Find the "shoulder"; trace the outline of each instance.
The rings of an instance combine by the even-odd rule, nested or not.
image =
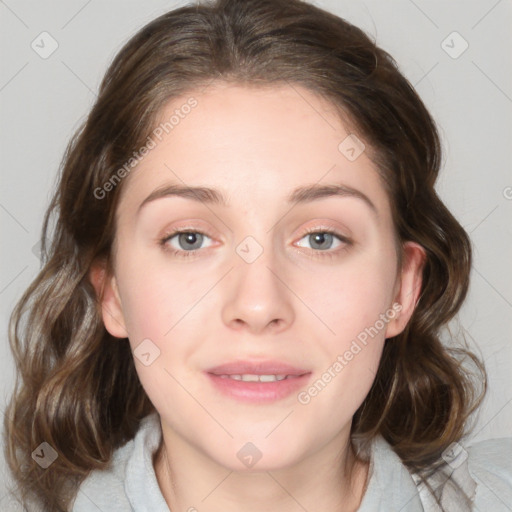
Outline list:
[[[512,504],[512,437],[492,439],[476,443],[466,448],[468,459],[468,471],[477,484],[475,503],[476,507],[484,510],[486,506],[492,506],[492,510],[496,510]]]
[[[161,436],[158,415],[153,413],[142,420],[135,437],[122,446],[115,450],[108,467],[103,470],[93,470],[79,487],[71,512],[95,512],[99,510],[113,512],[124,512],[134,509],[141,499],[148,501],[148,496],[142,497],[149,491],[156,495],[151,498],[158,506],[155,510],[162,509],[161,497],[155,475],[152,470],[151,456],[158,447]]]
[[[425,511],[438,511],[437,499],[446,510],[457,512],[465,512],[471,510],[509,510],[502,508],[512,503],[512,438],[503,438],[484,441],[467,446],[463,441],[452,443],[442,454],[443,463],[436,471],[426,478],[430,488],[426,487],[420,479],[414,476]]]
[[[127,463],[133,451],[134,440],[131,440],[115,451],[108,468],[101,470],[95,470],[90,473],[80,486],[73,505],[72,512],[90,512],[94,510],[108,510],[112,512],[119,512],[131,509],[124,489],[124,485]]]

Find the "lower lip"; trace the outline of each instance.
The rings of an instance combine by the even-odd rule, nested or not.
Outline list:
[[[305,386],[311,374],[310,373],[299,376],[278,381],[268,382],[246,382],[229,378],[223,378],[215,374],[207,373],[207,375],[214,386],[223,394],[237,400],[253,403],[265,403],[277,401],[285,398]]]

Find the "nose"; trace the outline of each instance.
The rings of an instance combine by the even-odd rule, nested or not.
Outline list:
[[[295,312],[291,301],[293,294],[286,282],[286,274],[276,266],[276,262],[269,251],[264,251],[256,260],[251,263],[239,259],[227,279],[225,285],[226,294],[222,310],[223,323],[232,329],[250,332],[254,334],[265,332],[276,333],[286,329],[293,324]]]

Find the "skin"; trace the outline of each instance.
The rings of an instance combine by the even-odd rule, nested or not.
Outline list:
[[[398,264],[389,200],[377,171],[365,151],[352,163],[337,149],[348,133],[328,103],[302,87],[276,86],[264,89],[216,83],[193,95],[199,103],[138,165],[125,181],[118,208],[113,275],[106,275],[99,265],[90,275],[102,298],[104,323],[110,334],[128,339],[133,350],[148,337],[161,352],[149,367],[134,359],[141,383],[160,415],[164,442],[153,462],[161,490],[171,510],[246,511],[357,510],[367,482],[368,464],[356,458],[349,443],[350,421],[372,386],[385,339],[401,332],[412,314],[420,289],[424,250],[413,242],[404,243],[402,269]],[[306,405],[299,403],[295,394],[269,404],[242,403],[218,393],[202,372],[212,366],[234,360],[276,359],[311,371],[312,384],[350,347],[352,341],[397,302],[403,309]],[[361,198],[333,196],[291,207],[285,199],[295,187],[314,184],[343,184],[364,193],[375,206],[375,212]],[[157,188],[170,183],[212,187],[225,194],[229,206],[200,203],[189,198],[168,196],[138,206]],[[191,247],[177,237],[160,243],[175,227],[206,234],[196,253],[186,258],[171,251]],[[249,235],[264,249],[255,261],[247,264],[235,249]],[[321,231],[328,226],[351,242],[343,242],[334,237],[322,251],[306,230]],[[250,469],[235,455],[248,442],[255,444],[263,457]],[[189,95],[172,100],[161,114],[167,120]]]

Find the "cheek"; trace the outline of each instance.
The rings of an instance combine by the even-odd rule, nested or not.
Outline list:
[[[131,251],[129,256],[120,261],[117,270],[124,319],[129,335],[129,340],[140,381],[153,402],[163,407],[173,393],[180,393],[180,388],[170,374],[174,375],[180,382],[188,378],[189,369],[185,363],[201,348],[202,333],[207,329],[211,315],[205,317],[203,309],[210,300],[200,300],[211,287],[210,283],[215,282],[216,274],[210,269],[202,269],[202,273],[187,271],[176,265],[171,265],[163,258],[148,260],[144,252]],[[139,357],[149,352],[149,356]]]
[[[385,340],[386,326],[396,315],[396,311],[392,308],[394,288],[396,277],[395,254],[392,247],[386,257],[378,257],[383,251],[369,253],[342,269],[338,268],[323,276],[324,287],[310,286],[309,298],[311,306],[323,322],[324,326],[317,324],[324,334],[317,349],[321,353],[324,364],[319,382],[314,386],[318,390],[323,390],[323,385],[330,390],[318,394],[319,402],[325,401],[325,407],[331,401],[342,403],[353,413],[364,399],[370,388],[377,372]],[[344,414],[339,410],[334,414]]]
[[[118,271],[123,313],[131,342],[135,343],[141,339],[148,338],[154,339],[156,343],[161,344],[172,336],[172,332],[178,324],[181,329],[187,322],[181,324],[180,320],[186,316],[188,318],[198,300],[208,289],[208,275],[202,275],[196,271],[193,273],[177,265],[171,265],[164,257],[148,258],[144,251],[132,251],[131,256],[120,263]],[[207,270],[200,271],[205,274]]]
[[[324,324],[327,341],[331,340],[330,345],[340,348],[349,340],[353,339],[367,328],[371,328],[392,305],[396,278],[396,270],[394,253],[385,257],[381,257],[375,252],[366,254],[359,258],[355,258],[347,264],[323,270],[316,275],[302,281],[302,294],[306,299],[305,301],[316,315]],[[377,328],[382,329],[380,321]]]
[[[183,279],[179,280],[176,275],[169,275],[169,271],[156,265],[146,265],[134,257],[132,261],[125,260],[119,267],[119,281],[123,283],[120,293],[122,301],[123,313],[129,336],[129,340],[138,376],[141,383],[151,401],[159,411],[171,410],[174,406],[173,401],[183,393],[178,383],[188,379],[188,368],[183,364],[197,348],[196,344],[197,334],[193,335],[193,326],[199,324],[190,321],[194,316],[195,310],[190,308],[198,298],[192,282]],[[184,399],[180,404],[180,414],[186,417],[193,412],[193,403]]]

